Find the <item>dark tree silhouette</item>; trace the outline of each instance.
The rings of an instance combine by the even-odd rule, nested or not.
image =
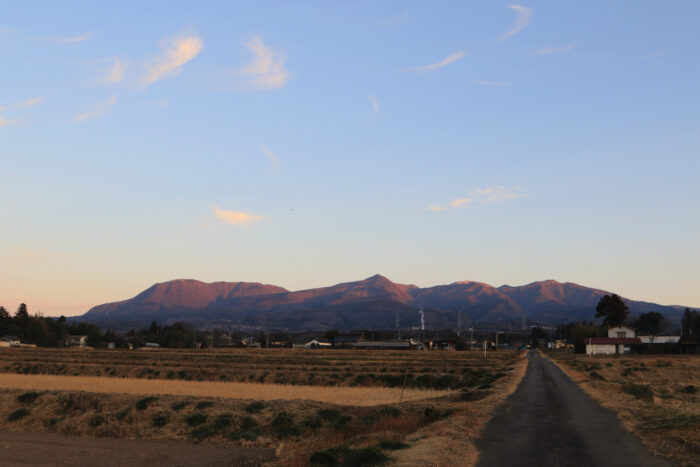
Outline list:
[[[696,311],[686,308],[683,315],[682,320],[682,338],[687,339],[700,343],[700,314]]]
[[[601,298],[596,308],[596,318],[604,317],[603,326],[613,327],[623,324],[629,315],[629,308],[618,295],[614,294],[610,295],[606,295]]]
[[[654,336],[660,334],[664,320],[664,317],[661,313],[652,311],[647,313],[641,314],[635,322],[634,327],[643,334],[646,334]]]

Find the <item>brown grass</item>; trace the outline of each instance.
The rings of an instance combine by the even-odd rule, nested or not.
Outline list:
[[[550,358],[590,396],[606,407],[616,411],[625,428],[638,436],[652,453],[666,457],[676,465],[700,467],[700,357],[687,355],[633,355],[588,357],[567,352],[550,352],[542,355]],[[635,389],[641,389],[641,396],[635,396]],[[691,392],[688,387],[698,388],[696,393]]]
[[[445,396],[454,393],[453,391],[424,390],[391,388],[295,386],[274,384],[249,383],[209,382],[177,381],[77,376],[35,375],[0,374],[0,388],[34,390],[85,391],[100,393],[159,395],[163,394],[241,399],[276,400],[310,400],[348,406],[372,406],[385,404],[398,403],[400,398],[406,402]]]

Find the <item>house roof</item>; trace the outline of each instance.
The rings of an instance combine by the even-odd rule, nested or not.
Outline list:
[[[584,340],[586,344],[596,344],[600,345],[602,344],[615,345],[619,344],[626,345],[642,344],[641,340],[638,338],[588,338]]]

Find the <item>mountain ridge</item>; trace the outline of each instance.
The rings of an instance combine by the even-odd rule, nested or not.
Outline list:
[[[499,287],[476,281],[462,281],[422,288],[412,284],[395,283],[379,273],[362,280],[341,283],[330,286],[293,291],[275,285],[252,282],[204,282],[193,279],[178,279],[155,284],[130,299],[95,306],[78,318],[116,329],[145,326],[153,319],[161,322],[188,321],[203,327],[218,326],[298,330],[347,329],[371,328],[376,329],[395,328],[398,317],[400,327],[414,327],[420,325],[418,310],[422,308],[427,325],[432,328],[455,327],[458,320],[467,326],[493,324],[520,325],[524,323],[553,324],[594,319],[595,307],[601,296],[612,292],[549,279],[518,286],[503,285]],[[681,311],[676,307],[625,299],[633,314],[657,310],[673,321],[679,319]]]

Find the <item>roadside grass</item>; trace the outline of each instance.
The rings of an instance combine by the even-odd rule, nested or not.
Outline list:
[[[550,351],[545,354],[551,358],[592,397],[606,407],[616,411],[624,426],[640,438],[650,451],[667,458],[677,465],[687,467],[700,467],[700,397],[697,393],[697,388],[700,384],[700,356],[686,355],[641,355],[597,356],[592,359],[583,355],[575,355],[569,352]],[[594,378],[587,370],[595,364],[602,378]]]

